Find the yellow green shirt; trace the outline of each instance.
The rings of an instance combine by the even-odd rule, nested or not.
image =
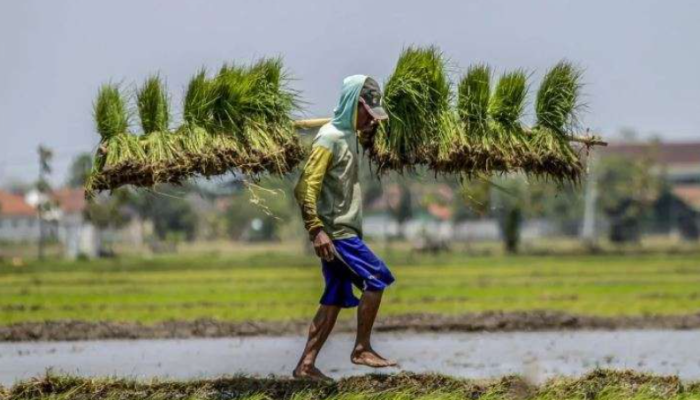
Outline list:
[[[336,128],[331,122],[322,127],[314,139],[310,156],[302,172],[295,190],[295,196],[301,208],[302,216],[306,229],[310,232],[320,227],[333,239],[343,239],[356,236],[362,237],[362,199],[359,181],[359,150],[355,132],[350,130],[342,131]]]

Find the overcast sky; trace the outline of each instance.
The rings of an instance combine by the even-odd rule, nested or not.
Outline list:
[[[302,91],[309,116],[328,116],[334,106],[342,77],[362,72],[383,81],[390,73],[403,46],[437,44],[451,60],[455,73],[473,63],[486,62],[497,70],[524,68],[533,73],[533,88],[537,87],[542,72],[564,57],[585,68],[587,112],[583,119],[585,125],[610,137],[626,126],[646,134],[655,133],[670,141],[700,139],[700,1],[616,1],[604,0],[572,1],[496,1],[492,0],[418,1],[271,1],[79,0],[1,0],[0,9],[0,184],[16,179],[33,179],[36,173],[36,148],[41,142],[56,150],[56,179],[63,179],[70,160],[81,151],[92,151],[98,142],[91,115],[92,102],[99,85],[110,80],[132,87],[154,71],[166,76],[177,114],[186,80],[202,65],[216,70],[224,61],[247,62],[261,56],[281,55],[296,80],[293,87]]]

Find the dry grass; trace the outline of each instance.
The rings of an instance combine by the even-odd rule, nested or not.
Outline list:
[[[253,378],[240,376],[219,378],[210,380],[140,382],[121,379],[94,379],[52,375],[20,383],[5,390],[0,396],[1,400],[59,399],[63,400],[76,399],[86,400],[97,399],[143,400],[148,399],[281,399],[313,400],[319,399],[373,399],[377,400],[438,399],[461,399],[520,400],[533,399],[546,400],[563,399],[600,400],[661,399],[700,399],[700,385],[696,383],[683,383],[675,376],[662,377],[628,371],[596,370],[580,378],[556,378],[538,386],[521,377],[511,376],[489,380],[464,380],[433,374],[419,374],[403,373],[395,375],[383,375],[375,374],[345,378],[333,383],[323,383],[285,378]]]

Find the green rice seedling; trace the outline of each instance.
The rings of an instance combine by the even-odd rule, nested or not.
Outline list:
[[[527,141],[520,121],[524,110],[527,94],[527,76],[525,72],[520,70],[503,74],[499,80],[489,102],[488,110],[491,125],[486,143],[490,142],[490,159],[485,160],[488,167],[501,171],[508,172],[519,166],[523,156],[527,153]]]
[[[276,143],[284,148],[285,157],[290,158],[286,161],[293,161],[295,154],[300,151],[299,139],[291,117],[293,111],[300,108],[298,93],[288,87],[289,77],[284,71],[281,59],[277,58],[260,60],[250,67],[251,74],[257,75],[261,91],[268,94],[260,97],[261,102],[259,108],[266,111],[264,127],[274,139]]]
[[[182,143],[182,136],[172,132],[166,131],[154,131],[141,137],[139,145],[142,147],[145,153],[146,160],[139,174],[140,181],[133,183],[142,186],[150,186],[160,183],[178,183],[190,174],[190,160],[185,156]]]
[[[577,126],[577,112],[581,109],[580,98],[582,86],[581,80],[582,72],[568,61],[562,61],[546,73],[538,91],[535,105],[537,118],[537,125],[563,135],[569,130]]]
[[[118,85],[112,84],[104,84],[99,89],[96,101],[93,105],[93,116],[95,120],[97,130],[104,141],[115,135],[127,132],[130,124],[130,116],[125,102],[120,92]]]
[[[248,158],[242,164],[248,166],[259,164],[273,173],[278,173],[286,170],[283,156],[287,147],[298,147],[298,141],[291,117],[291,113],[297,106],[296,93],[288,89],[281,59],[263,59],[249,66],[224,65],[215,80],[216,99],[213,108],[213,118],[217,131],[229,135],[241,143],[241,158]]]
[[[138,137],[129,133],[122,133],[113,136],[101,144],[96,155],[96,159],[100,164],[91,172],[91,176],[88,180],[89,185],[86,185],[86,195],[90,196],[95,191],[110,189],[115,189],[123,185],[128,184],[139,177],[141,168],[144,164],[146,159],[144,150],[140,145]]]
[[[153,75],[146,80],[136,93],[137,106],[144,134],[141,138],[140,142],[146,157],[145,165],[141,168],[134,184],[145,186],[167,182],[178,183],[191,174],[190,159],[186,157],[183,148],[182,136],[177,133],[169,131],[169,101],[166,88],[159,76]]]
[[[458,170],[468,176],[493,172],[510,172],[517,166],[527,144],[520,121],[523,113],[527,96],[527,74],[521,70],[506,73],[501,76],[492,92],[491,89],[491,69],[485,65],[477,65],[469,68],[461,80],[458,89],[457,111],[462,125],[458,151],[453,152],[450,163],[453,170]]]
[[[482,159],[488,156],[492,149],[492,142],[489,135],[490,124],[489,109],[489,104],[491,96],[491,69],[486,65],[482,64],[470,67],[460,81],[458,86],[457,111],[461,125],[459,140],[455,142],[456,147],[449,164],[452,169],[456,169],[470,176],[478,165],[483,165]]]
[[[93,106],[93,114],[97,131],[102,137],[93,163],[94,167],[91,173],[86,186],[86,196],[90,196],[96,191],[121,186],[134,176],[136,166],[144,160],[144,154],[138,143],[138,138],[129,132],[130,117],[125,100],[120,92],[118,85],[112,84],[105,84],[99,89],[96,101]]]
[[[490,84],[491,78],[491,69],[486,65],[476,65],[470,67],[467,72],[461,80],[458,87],[458,101],[457,105],[459,114],[461,119],[467,126],[467,132],[479,132],[486,131],[488,127],[489,113],[489,105],[491,94]]]
[[[448,139],[454,134],[449,130],[454,127],[454,118],[445,114],[450,114],[450,84],[446,71],[446,61],[439,49],[433,46],[425,48],[407,47],[401,54],[394,71],[385,84],[384,95],[384,104],[390,120],[380,126],[370,151],[370,156],[377,165],[379,170],[394,169],[400,170],[418,164],[426,164],[435,159],[445,155],[444,151],[448,144]]]
[[[572,129],[577,126],[577,115],[581,108],[580,98],[582,85],[581,80],[582,75],[581,71],[569,62],[562,61],[546,73],[538,91],[535,105],[537,121],[530,135],[530,146],[537,155],[537,160],[528,165],[526,169],[537,174],[546,176],[558,181],[579,181],[583,168],[580,158],[569,142],[568,137]]]
[[[189,82],[183,103],[183,117],[185,122],[179,130],[181,137],[184,156],[191,161],[192,171],[207,177],[225,173],[231,164],[236,162],[241,147],[238,142],[230,138],[226,140],[221,132],[221,128],[214,120],[214,107],[217,100],[217,92],[215,80],[207,78],[206,70],[202,69],[193,76]]]
[[[512,72],[506,73],[501,77],[489,102],[488,112],[494,122],[498,123],[508,130],[520,129],[520,119],[523,113],[527,94],[527,77],[524,71],[519,70]]]
[[[139,137],[128,133],[123,133],[111,137],[106,144],[106,153],[105,162],[103,167],[103,171],[115,170],[126,164],[135,165],[142,164],[146,159],[146,155],[139,142]]]
[[[166,87],[158,75],[154,75],[146,79],[143,85],[136,94],[137,106],[142,127],[144,134],[148,134],[152,132],[164,132],[168,130],[170,117],[169,112],[169,104]]]
[[[213,105],[216,100],[216,94],[215,87],[212,81],[206,77],[206,69],[202,69],[190,79],[184,99],[183,104],[183,117],[185,122],[190,125],[201,127],[207,130],[212,130],[213,114]]]
[[[216,150],[213,144],[213,136],[203,128],[193,124],[186,123],[179,127],[176,133],[179,139],[183,159],[188,161],[189,165],[188,171],[193,174],[201,174],[205,176],[212,175],[211,171],[213,167],[218,161]]]

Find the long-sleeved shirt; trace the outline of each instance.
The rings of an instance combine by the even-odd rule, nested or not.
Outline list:
[[[359,181],[359,172],[357,139],[353,131],[340,131],[331,122],[322,127],[314,140],[310,156],[303,170],[295,190],[295,196],[300,206],[305,227],[310,233],[322,228],[333,239],[343,239],[356,236],[362,237],[362,199]]]
[[[305,226],[310,234],[321,228],[333,239],[343,239],[357,236],[362,238],[362,199],[359,181],[359,151],[356,130],[357,107],[361,90],[367,78],[363,75],[354,75],[344,79],[338,105],[334,111],[334,118],[320,129],[313,142],[311,154],[303,170],[295,190],[295,196],[300,206]]]

